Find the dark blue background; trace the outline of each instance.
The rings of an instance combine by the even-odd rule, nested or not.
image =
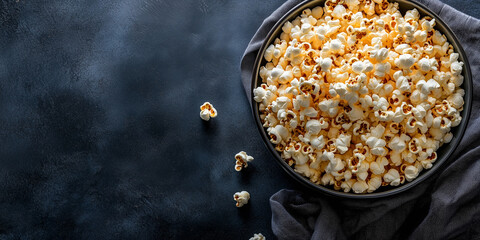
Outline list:
[[[1,0],[0,8],[0,239],[50,239],[55,238],[100,239],[247,239],[260,231],[271,240],[269,196],[283,188],[300,188],[274,161],[264,145],[255,126],[240,80],[239,65],[244,49],[264,18],[281,5],[283,1],[169,0],[112,0],[92,1],[58,0],[53,1]],[[470,15],[480,17],[480,2],[473,0],[468,1],[446,0],[448,4]],[[239,173],[234,171],[234,154],[243,150],[256,158],[247,169]],[[219,116],[207,123],[199,119],[199,105],[208,100],[217,108]],[[251,195],[250,204],[237,210],[232,194],[246,189]]]

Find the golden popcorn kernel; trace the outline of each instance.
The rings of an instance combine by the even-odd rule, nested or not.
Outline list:
[[[277,145],[276,145],[275,149],[279,152],[283,152],[285,148],[283,145],[279,144]]]
[[[277,141],[277,136],[275,134],[271,134],[269,135],[270,137],[273,141]]]
[[[438,153],[434,152],[428,157],[427,156],[427,160],[436,160],[437,158],[437,154]]]
[[[296,162],[292,159],[288,159],[287,162],[288,165],[291,166]]]
[[[405,181],[405,176],[404,175],[400,175],[400,182],[402,185]]]
[[[356,35],[357,40],[360,39],[361,39],[367,35],[367,33],[365,32],[357,32]]]
[[[297,152],[298,151],[301,149],[301,145],[302,144],[299,143],[295,144],[294,148]]]
[[[411,118],[408,123],[410,126],[414,127],[416,124],[417,120],[415,118]]]

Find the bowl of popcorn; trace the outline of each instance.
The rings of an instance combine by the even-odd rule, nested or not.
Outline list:
[[[472,84],[470,68],[464,50],[450,28],[437,15],[421,4],[404,0],[393,1],[381,0],[316,0],[302,2],[291,10],[278,21],[268,34],[257,56],[252,78],[252,101],[254,116],[263,139],[277,161],[290,175],[304,184],[321,192],[337,196],[355,198],[372,198],[392,195],[409,189],[432,175],[451,155],[460,141],[466,128],[471,108],[472,94]]]

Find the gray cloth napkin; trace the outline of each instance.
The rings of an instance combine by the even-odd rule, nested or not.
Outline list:
[[[476,161],[480,155],[480,129],[479,108],[480,101],[478,93],[474,91],[472,112],[467,129],[462,141],[448,163],[436,174],[416,187],[395,196],[376,200],[341,200],[290,190],[282,190],[273,195],[270,200],[272,212],[272,228],[275,235],[280,239],[443,239],[480,239],[480,161]],[[436,13],[451,27],[458,37],[468,56],[472,71],[474,89],[478,89],[480,82],[480,44],[480,20],[464,14],[437,0],[418,0]],[[251,95],[251,75],[256,54],[269,30],[281,16],[294,6],[301,2],[300,0],[289,0],[265,20],[249,44],[242,59],[241,68],[242,80],[249,102]]]

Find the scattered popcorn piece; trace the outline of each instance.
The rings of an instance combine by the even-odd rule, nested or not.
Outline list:
[[[248,155],[247,154],[246,152],[242,151],[238,153],[235,156],[236,163],[235,168],[236,171],[240,171],[244,168],[248,167],[248,162],[250,162],[254,160],[254,158]]]
[[[213,106],[213,105],[208,102],[205,102],[205,103],[201,105],[200,110],[200,117],[205,121],[209,121],[211,117],[212,118],[215,118],[217,115],[217,111]]]
[[[243,207],[246,203],[247,205],[250,198],[250,194],[246,191],[242,191],[240,192],[236,192],[233,196],[234,200],[237,202],[236,205],[238,207]]]
[[[255,235],[248,240],[266,240],[266,238],[260,233],[256,234],[253,234]]]
[[[263,57],[268,62],[260,67],[259,75],[263,83],[253,90],[253,100],[259,104],[260,117],[272,144],[286,162],[298,173],[308,178],[316,184],[329,185],[336,190],[358,193],[371,193],[384,186],[397,186],[415,180],[423,170],[431,168],[437,159],[437,149],[453,140],[452,128],[460,125],[465,92],[462,88],[464,64],[442,33],[435,29],[435,19],[423,18],[415,8],[402,15],[397,4],[382,0],[326,0],[325,5],[305,10],[295,19],[284,24],[280,36],[266,49]],[[248,160],[243,160],[238,164],[240,170]]]

